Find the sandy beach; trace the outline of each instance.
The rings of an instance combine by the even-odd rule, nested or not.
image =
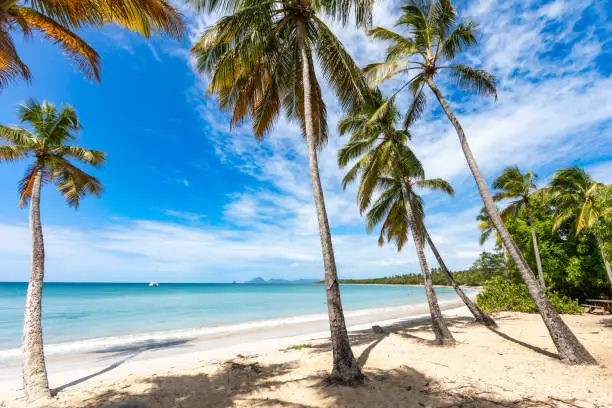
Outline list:
[[[110,348],[104,352],[70,356],[60,355],[49,358],[51,386],[59,393],[46,407],[150,407],[154,408],[179,407],[416,407],[612,407],[612,348],[608,345],[612,335],[612,317],[591,315],[565,316],[565,320],[599,361],[599,366],[566,366],[556,358],[555,350],[538,315],[503,313],[495,316],[500,327],[494,331],[474,324],[466,309],[446,305],[446,314],[458,343],[455,347],[440,347],[429,344],[433,338],[423,314],[408,318],[354,323],[355,317],[349,318],[351,342],[366,375],[365,384],[352,388],[326,384],[324,378],[331,366],[331,355],[325,331],[315,324],[307,324],[316,331],[294,334],[305,327],[289,327],[238,333],[214,338],[151,343],[147,345]],[[2,366],[0,381],[4,407],[21,407],[18,368]],[[370,327],[376,321],[387,329],[385,334],[374,334]]]

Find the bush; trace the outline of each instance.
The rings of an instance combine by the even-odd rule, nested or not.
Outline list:
[[[528,292],[527,287],[524,283],[518,283],[499,277],[495,277],[485,283],[483,292],[477,295],[477,300],[476,304],[486,313],[490,313],[502,311],[511,311],[529,313],[536,313],[537,309]],[[559,313],[566,314],[578,314],[582,313],[582,308],[577,301],[550,291],[547,295],[553,306]]]

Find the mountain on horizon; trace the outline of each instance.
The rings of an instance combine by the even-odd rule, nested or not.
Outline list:
[[[305,279],[289,280],[285,279],[273,278],[266,280],[261,277],[256,277],[256,278],[243,282],[249,284],[312,284],[318,281],[317,279]]]

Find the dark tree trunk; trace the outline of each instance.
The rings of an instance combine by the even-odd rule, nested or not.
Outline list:
[[[333,356],[333,369],[331,375],[331,379],[345,383],[359,382],[363,379],[363,375],[351,349],[345,322],[343,311],[330,230],[325,205],[323,192],[320,180],[312,114],[310,66],[309,50],[306,46],[304,28],[303,24],[298,23],[298,41],[302,63],[302,75],[304,95],[304,110],[306,137],[308,148],[309,166],[322,248],[325,273],[326,290]]]
[[[440,267],[443,271],[457,294],[468,308],[478,322],[489,327],[495,327],[497,326],[493,318],[488,315],[475,305],[471,300],[462,290],[446,266],[438,250],[424,225],[423,226],[423,230],[426,236],[427,241],[433,253],[437,260]]]
[[[535,256],[538,275],[541,287],[546,290],[546,286],[542,267],[541,260],[537,238],[534,224],[528,198],[525,201],[525,207],[531,231],[532,238],[532,242]]]
[[[432,279],[423,249],[423,245],[419,231],[417,227],[412,208],[412,204],[406,184],[402,182],[401,185],[403,198],[409,224],[416,249],[417,254],[424,280],[424,285],[430,311],[432,323],[432,329],[435,335],[435,341],[439,344],[454,344],[455,341],[441,312],[433,286]]]
[[[26,401],[30,403],[50,397],[43,345],[42,320],[42,302],[44,271],[44,249],[43,234],[40,216],[40,197],[42,178],[42,168],[35,173],[30,206],[30,223],[32,242],[32,255],[31,274],[27,290],[22,343],[23,363],[23,378]]]
[[[488,214],[501,239],[504,246],[514,261],[543,320],[559,353],[560,359],[569,364],[596,364],[596,361],[584,347],[552,306],[522,255],[518,249],[500,216],[482,174],[479,169],[468,143],[463,129],[443,96],[431,78],[427,77],[426,81],[438,100],[450,121],[455,128],[463,151],[470,169],[473,175]]]

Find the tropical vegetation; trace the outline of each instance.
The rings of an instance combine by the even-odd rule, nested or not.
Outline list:
[[[104,25],[113,24],[123,27],[149,38],[153,33],[160,32],[179,38],[183,35],[184,29],[181,14],[166,0],[81,0],[77,1],[65,0],[0,0],[0,89],[19,78],[31,80],[31,73],[29,67],[21,58],[13,37],[19,32],[26,38],[30,38],[36,33],[40,34],[43,38],[58,45],[66,55],[86,78],[100,81],[101,59],[99,55],[76,31],[90,27],[99,27]]]
[[[71,160],[97,167],[105,163],[106,159],[104,152],[88,149],[72,144],[77,138],[76,134],[81,128],[76,111],[70,105],[58,109],[47,101],[31,100],[19,107],[18,114],[20,122],[29,124],[30,130],[20,126],[10,126],[0,125],[0,139],[6,143],[0,146],[0,162],[13,162],[28,159],[33,159],[19,185],[20,207],[30,206],[30,224],[32,240],[32,256],[31,273],[27,290],[25,307],[22,350],[24,358],[23,369],[24,389],[27,401],[31,402],[50,396],[43,346],[42,315],[42,301],[45,259],[43,232],[40,214],[41,190],[45,184],[53,183],[71,207],[78,208],[83,198],[87,195],[99,196],[103,191],[101,183],[98,179],[74,165]]]
[[[482,199],[488,216],[499,235],[505,249],[516,265],[562,359],[572,364],[594,364],[595,360],[584,347],[554,309],[514,241],[498,212],[491,194],[470,147],[464,131],[448,102],[436,84],[437,76],[448,71],[451,78],[459,87],[478,94],[497,98],[497,90],[494,76],[486,71],[455,62],[463,52],[477,43],[475,33],[476,24],[470,21],[458,23],[456,10],[450,0],[411,0],[401,8],[402,13],[396,24],[408,31],[408,35],[380,27],[370,30],[371,37],[389,42],[385,61],[369,65],[364,70],[372,84],[378,84],[399,75],[408,78],[388,100],[392,101],[400,91],[408,88],[413,100],[405,115],[404,123],[407,128],[415,117],[424,111],[426,105],[425,86],[431,90],[457,133],[461,147]],[[381,106],[380,113],[384,113],[386,106]]]

